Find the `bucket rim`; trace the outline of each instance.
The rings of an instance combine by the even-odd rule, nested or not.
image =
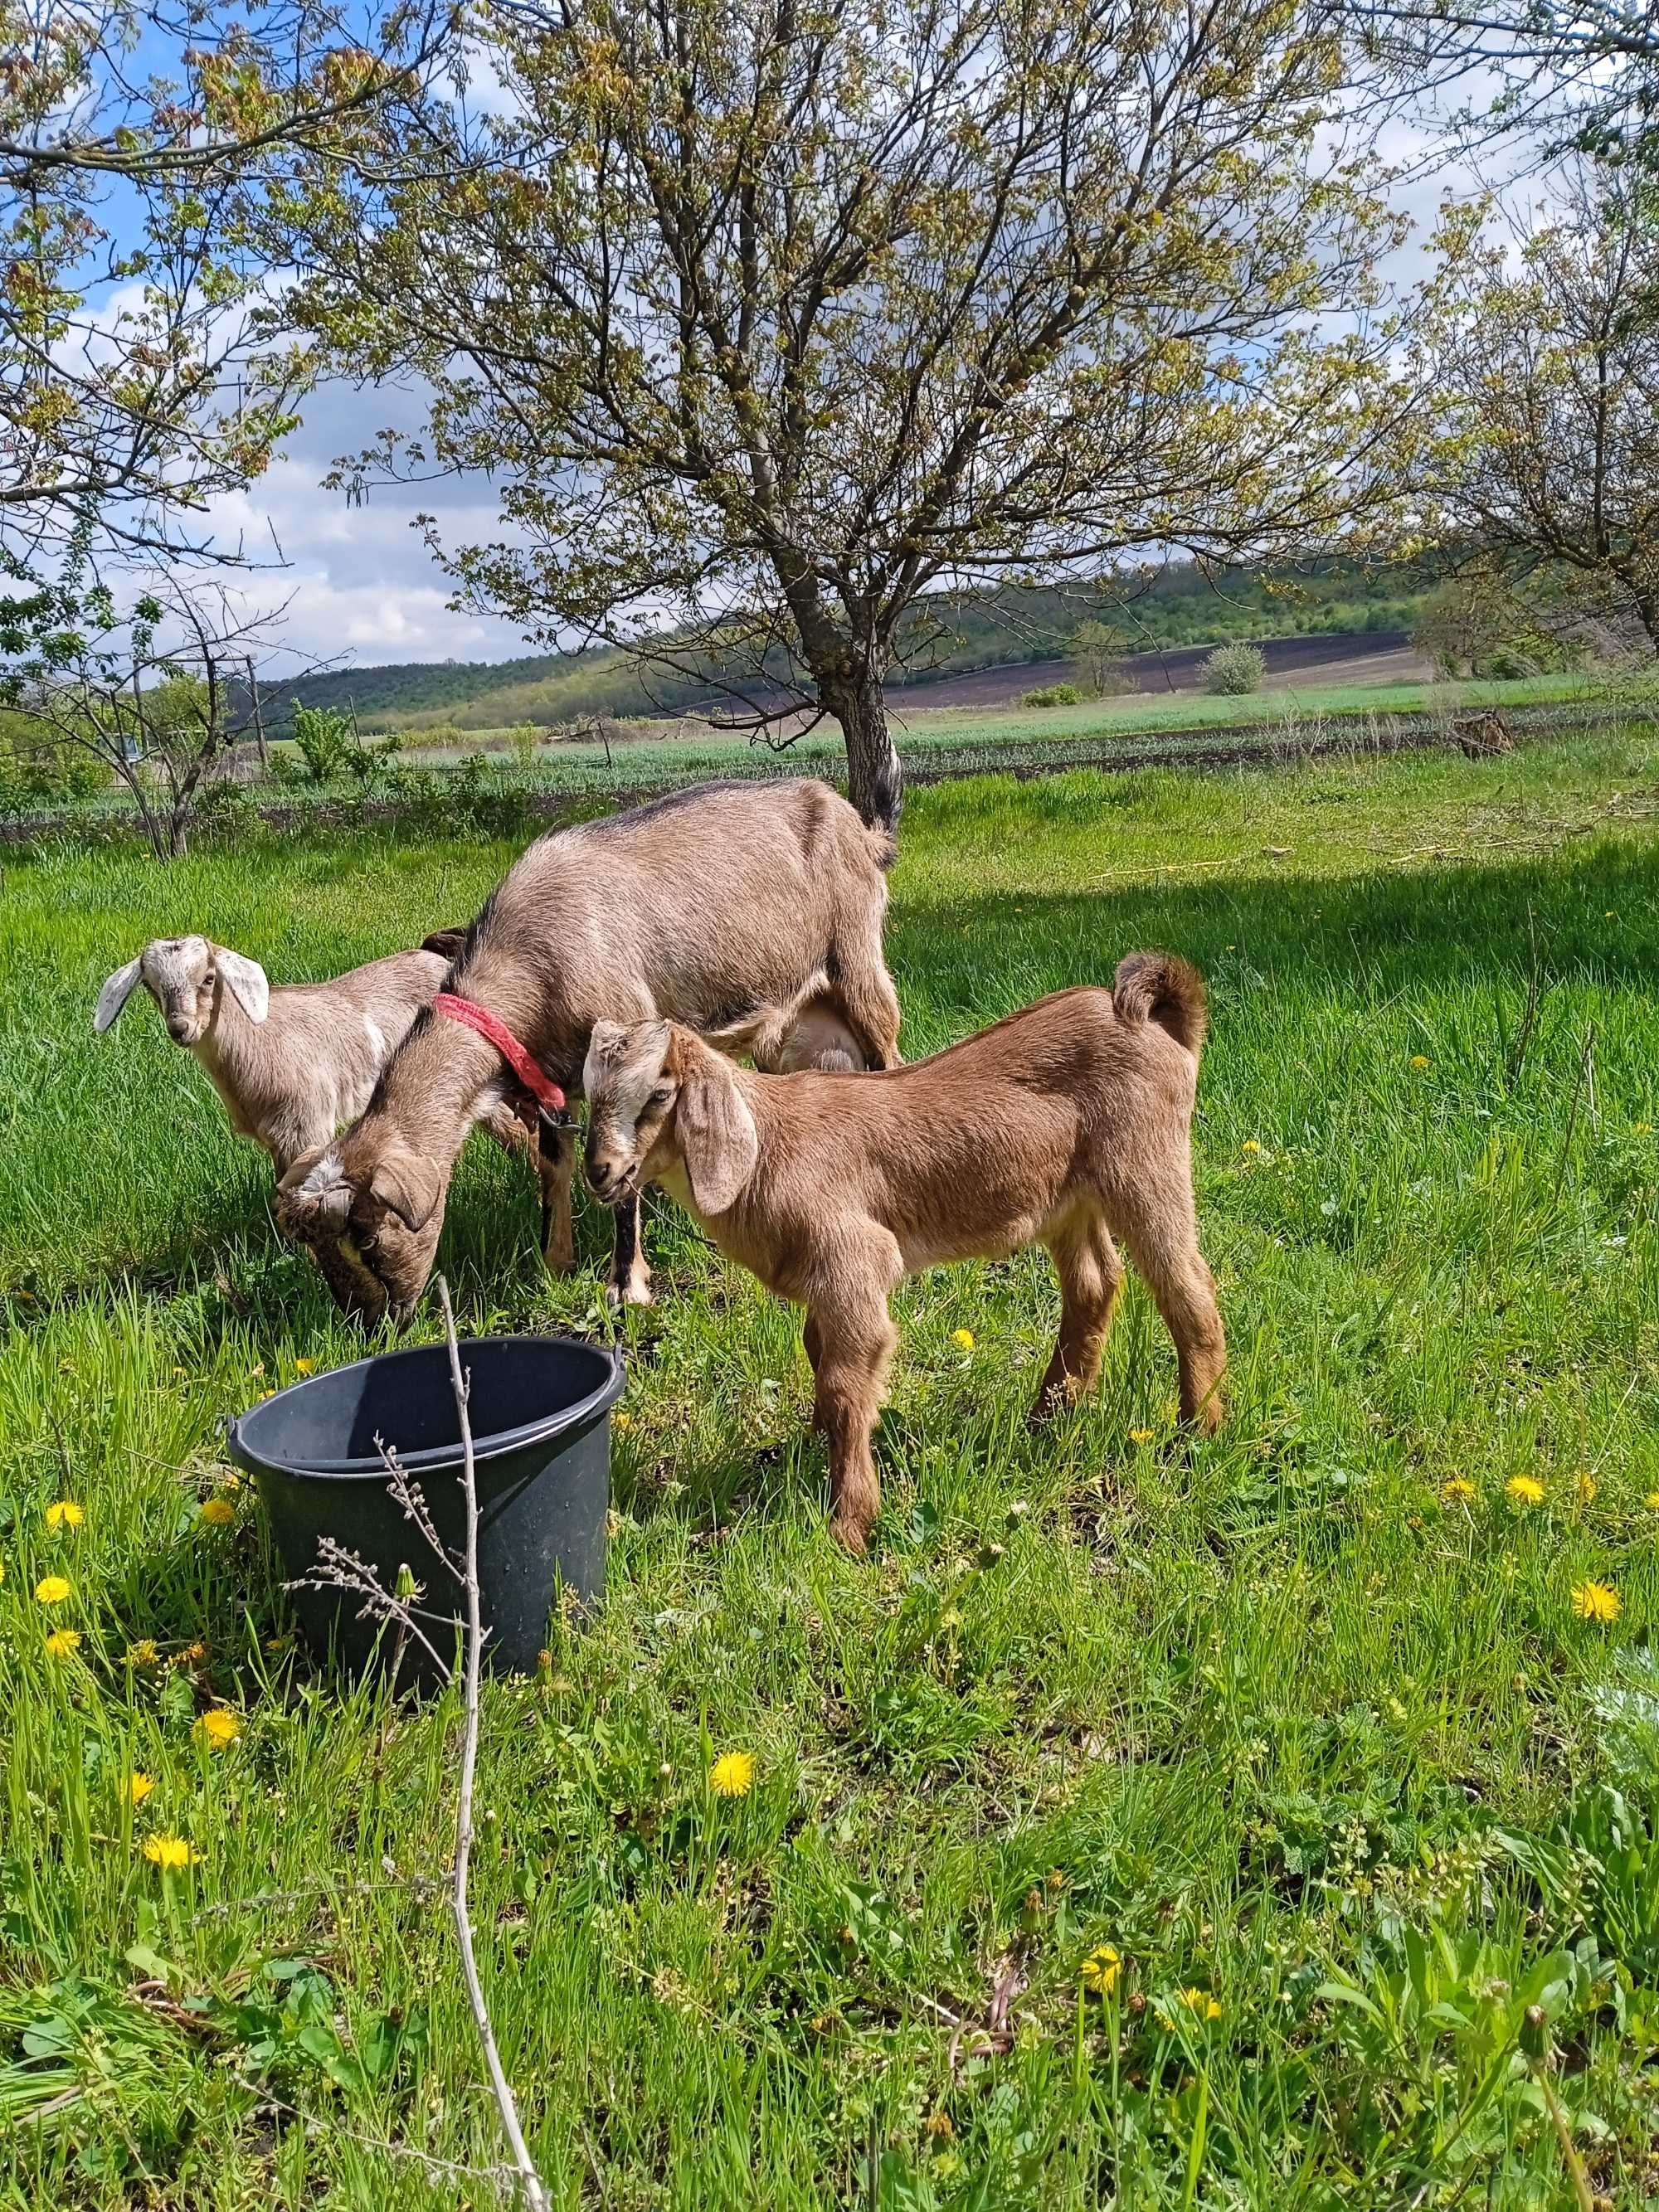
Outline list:
[[[474,1441],[474,1460],[479,1466],[588,1425],[611,1409],[625,1385],[625,1365],[619,1349],[585,1339],[526,1333],[458,1340],[463,1367],[469,1349],[481,1345],[574,1348],[605,1362],[608,1370],[600,1382],[584,1396],[536,1419]],[[244,1425],[281,1401],[357,1370],[436,1355],[447,1359],[447,1347],[441,1341],[374,1354],[291,1383],[231,1420],[226,1436],[229,1455],[252,1474],[269,1472],[287,1477],[384,1481],[387,1471],[380,1455],[300,1461],[254,1447],[244,1436]],[[462,1458],[459,1437],[453,1443],[398,1453],[399,1465],[410,1474],[460,1468]]]

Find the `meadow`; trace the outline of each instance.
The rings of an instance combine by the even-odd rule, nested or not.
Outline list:
[[[1172,1432],[1173,1355],[1132,1277],[1097,1398],[1040,1436],[1023,1425],[1058,1310],[1043,1255],[930,1275],[897,1299],[903,1339],[878,1448],[886,1503],[866,1563],[832,1545],[798,1322],[659,1202],[647,1222],[660,1304],[623,1322],[631,1373],[615,1444],[610,1587],[595,1615],[550,1623],[545,1665],[486,1694],[475,1895],[498,2033],[554,2203],[563,2207],[1234,2208],[1632,2206],[1659,2188],[1659,1674],[1649,1655],[1659,1578],[1659,743],[1646,726],[1473,762],[1437,752],[1239,771],[971,780],[915,793],[905,814],[888,939],[911,1058],[1144,944],[1177,948],[1206,971],[1213,1011],[1194,1134],[1202,1234],[1232,1341],[1230,1425],[1195,1449]],[[499,2148],[437,1884],[452,1841],[454,1714],[336,1686],[295,1650],[254,1503],[222,1461],[222,1422],[267,1391],[362,1347],[268,1217],[269,1175],[141,995],[105,1039],[89,1029],[99,982],[152,935],[201,928],[287,978],[326,974],[467,917],[513,855],[506,844],[371,833],[253,839],[161,869],[126,848],[45,848],[7,868],[0,915],[0,2205],[215,2211],[494,2203]],[[610,1331],[598,1286],[605,1222],[582,1216],[583,1274],[543,1279],[527,1183],[480,1145],[463,1162],[440,1255],[468,1328]],[[751,1753],[752,1788],[716,1796],[712,1760]]]

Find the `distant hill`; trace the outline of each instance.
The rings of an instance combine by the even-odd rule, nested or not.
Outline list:
[[[1332,562],[1297,574],[1243,569],[1212,577],[1189,562],[1170,565],[1142,585],[1116,577],[1103,587],[1035,591],[1011,587],[921,603],[907,625],[907,666],[888,686],[921,706],[929,684],[984,670],[1063,659],[1079,625],[1091,619],[1110,623],[1126,654],[1297,635],[1405,631],[1411,627],[1430,580],[1422,575]],[[484,730],[526,722],[550,727],[599,714],[621,717],[681,713],[719,706],[719,696],[708,683],[663,676],[615,649],[598,648],[575,653],[530,655],[499,663],[405,663],[343,669],[268,687],[267,717],[279,729],[291,703],[353,708],[367,731]]]

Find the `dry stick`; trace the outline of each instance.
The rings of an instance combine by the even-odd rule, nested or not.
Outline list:
[[[473,1828],[472,1808],[479,1735],[481,1656],[483,1638],[477,1555],[479,1519],[472,1436],[468,1411],[470,1381],[461,1370],[454,1316],[446,1279],[440,1274],[434,1283],[444,1318],[452,1383],[460,1425],[465,1513],[465,1579],[467,1613],[463,1688],[464,1732],[452,1893],[453,1911],[469,1998],[501,2122],[513,2156],[521,2195],[531,2212],[548,2212],[548,2198],[523,2135],[514,2092],[502,2066],[477,1965],[469,1909],[468,1887]]]

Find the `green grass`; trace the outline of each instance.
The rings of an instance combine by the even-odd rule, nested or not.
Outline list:
[[[1659,2042],[1659,1790],[1647,1649],[1659,1602],[1659,749],[1639,735],[1472,763],[1437,754],[1208,778],[1172,772],[957,784],[915,795],[906,815],[889,940],[912,1056],[1060,983],[1105,979],[1129,946],[1172,945],[1206,970],[1214,1008],[1195,1139],[1202,1226],[1233,1344],[1231,1425],[1188,1455],[1169,1433],[1174,1360],[1142,1291],[1131,1285],[1097,1400],[1040,1437],[1022,1426],[1058,1304],[1041,1255],[925,1277],[898,1299],[903,1340],[878,1449],[887,1503],[867,1564],[833,1548],[797,1322],[660,1204],[647,1224],[662,1303],[635,1319],[607,1598],[590,1626],[555,1622],[544,1673],[488,1692],[477,1887],[483,1970],[544,2175],[560,2207],[1547,2207],[1573,2203],[1557,2134],[1516,2039],[1534,2000],[1564,2059],[1551,2084],[1593,2188],[1620,2206],[1644,2201],[1656,2170],[1648,2063]],[[252,1501],[212,1528],[223,1417],[357,1342],[268,1221],[268,1176],[141,998],[104,1040],[88,1028],[98,982],[151,933],[202,927],[288,976],[326,973],[465,915],[506,864],[503,847],[269,841],[161,871],[123,852],[49,853],[9,870],[0,918],[0,2204],[182,2209],[488,2204],[491,2188],[380,2148],[480,2166],[498,2156],[441,1902],[454,1774],[453,1716],[342,1693],[294,1651]],[[441,1256],[470,1326],[597,1329],[600,1222],[584,1217],[585,1275],[539,1279],[528,1188],[480,1146],[463,1164]],[[756,1754],[753,1794],[714,1801],[706,1764],[727,1747]],[[160,1830],[188,1837],[200,1863],[165,1878],[138,1848]],[[1620,1595],[1612,1625],[1576,1619],[1569,1594],[1593,1577]],[[193,1725],[210,1701],[241,1716],[237,1741],[212,1752]],[[1079,1990],[1097,1945],[1126,1961],[1109,1998]],[[70,1495],[84,1525],[50,1530],[46,1506]],[[156,1782],[136,1813],[121,1796],[134,1767]],[[1505,1497],[1520,1473],[1545,1486],[1535,1508]]]

